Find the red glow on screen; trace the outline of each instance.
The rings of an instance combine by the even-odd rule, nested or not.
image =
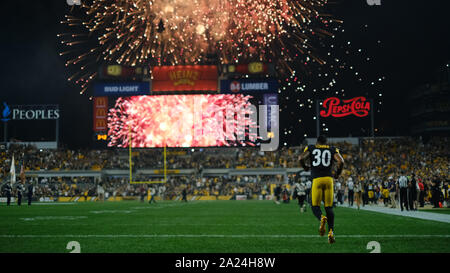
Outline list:
[[[248,135],[249,126],[257,126],[248,118],[251,111],[249,100],[252,96],[236,95],[175,95],[163,96],[138,96],[118,99],[114,108],[109,110],[108,119],[108,131],[109,141],[108,146],[123,147],[128,147],[131,139],[131,147],[198,147],[244,145],[253,145],[257,135]],[[235,132],[247,132],[247,140],[239,140]],[[227,113],[233,113],[233,119],[227,119]]]
[[[342,104],[340,99],[335,97],[329,97],[323,103],[323,107],[326,109],[319,112],[322,117],[343,117],[351,115],[354,115],[358,117],[364,117],[368,116],[371,106],[369,101],[364,97],[357,97],[350,99],[346,100],[342,100]]]

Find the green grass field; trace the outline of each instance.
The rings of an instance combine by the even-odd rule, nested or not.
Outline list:
[[[326,237],[318,237],[318,222],[309,210],[305,213],[301,214],[296,203],[277,205],[270,201],[198,201],[186,203],[176,202],[162,202],[155,204],[141,203],[137,201],[125,201],[120,202],[31,205],[15,206],[6,207],[3,203],[0,207],[0,252],[5,253],[67,253],[71,251],[65,248],[70,241],[80,242],[81,253],[256,253],[368,253],[367,244],[371,241],[379,242],[382,253],[427,253],[450,252],[450,224],[339,207],[335,209],[335,224],[336,244],[329,245]]]

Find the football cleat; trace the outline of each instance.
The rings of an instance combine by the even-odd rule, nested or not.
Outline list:
[[[326,231],[326,228],[325,228],[327,221],[327,217],[326,217],[322,215],[320,222],[319,233],[320,236],[324,236]]]
[[[335,239],[334,234],[332,230],[330,230],[328,234],[328,240],[330,244],[331,244],[335,243]]]

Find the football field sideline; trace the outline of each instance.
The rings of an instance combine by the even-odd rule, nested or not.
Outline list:
[[[375,206],[366,205],[366,206],[360,208],[361,210],[381,213],[395,215],[399,216],[410,217],[419,219],[435,221],[446,223],[450,223],[450,213],[449,215],[438,213],[418,211],[401,211],[400,208],[393,208],[383,207],[375,205]],[[347,205],[339,205],[339,207],[344,207],[348,208],[357,209],[355,206],[351,207]]]

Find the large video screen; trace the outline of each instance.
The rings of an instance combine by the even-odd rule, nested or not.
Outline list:
[[[172,147],[209,147],[258,145],[258,137],[254,130],[249,129],[257,127],[256,121],[250,117],[255,112],[255,108],[250,105],[258,106],[261,102],[258,97],[240,94],[223,94],[219,95],[165,95],[122,97],[116,100],[113,107],[109,109],[107,122],[108,132],[108,147],[127,147],[131,144],[133,148]]]

